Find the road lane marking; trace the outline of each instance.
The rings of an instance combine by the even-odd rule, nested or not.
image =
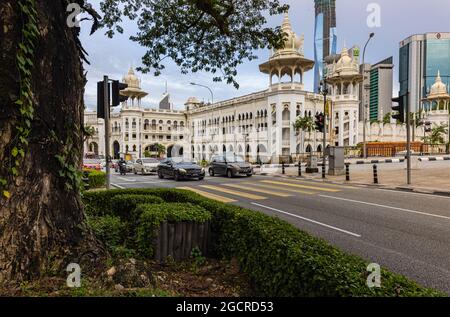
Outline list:
[[[200,187],[216,191],[223,192],[228,194],[242,197],[253,200],[264,200],[268,198],[266,197],[243,192],[239,192],[223,188],[215,186],[205,185],[201,185]]]
[[[321,197],[332,199],[356,203],[373,206],[377,207],[390,209],[402,211],[427,216],[444,219],[450,220],[450,217],[439,215],[422,212],[408,209],[390,206],[373,203],[366,202],[343,198],[324,195],[318,195]]]
[[[172,183],[167,181],[166,182],[150,181],[146,182],[137,182],[129,183],[131,182],[125,183],[117,183],[115,184],[122,185],[128,185],[145,184],[161,184]]]
[[[125,189],[125,187],[123,187],[117,184],[112,184],[114,183],[110,184],[114,187],[118,188],[119,189]]]
[[[360,238],[361,236],[362,235],[358,234],[342,229],[323,223],[307,218],[301,216],[286,212],[281,210],[266,206],[256,203],[252,203],[252,205],[258,206],[267,209],[293,217],[322,226],[331,229],[350,235],[356,237]]]
[[[176,189],[187,190],[188,190],[196,193],[207,198],[208,198],[221,202],[226,203],[230,203],[235,202],[237,201],[226,197],[225,197],[202,191],[198,189],[189,187],[179,187]]]
[[[335,189],[318,187],[303,185],[294,184],[290,183],[280,182],[276,181],[264,180],[263,183],[273,184],[282,186],[286,186],[300,188],[310,189],[319,191],[332,192],[340,192],[340,190]]]
[[[312,195],[317,193],[314,192],[297,189],[290,188],[286,188],[274,185],[268,185],[257,183],[244,183],[246,184],[253,185],[259,187],[267,188],[269,189],[273,189],[290,192],[297,193],[301,193],[307,195]]]
[[[136,182],[136,179],[131,179],[120,177],[118,177],[116,178],[127,182]]]
[[[236,184],[221,184],[222,186],[226,186],[244,190],[266,194],[275,196],[284,197],[290,197],[293,195],[284,193],[271,191],[271,190],[255,188],[251,188],[244,186]]]
[[[355,189],[355,187],[346,185],[335,184],[327,183],[321,181],[313,180],[302,180],[289,178],[288,180],[304,184],[308,184],[316,186],[319,186],[319,184],[324,186],[335,187],[342,189]]]

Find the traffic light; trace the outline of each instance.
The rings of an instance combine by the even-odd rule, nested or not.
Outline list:
[[[392,110],[398,112],[397,114],[392,115],[392,118],[397,120],[397,121],[401,123],[405,123],[405,118],[406,120],[405,113],[405,108],[404,99],[401,95],[400,97],[394,98],[392,98],[392,102],[397,103],[398,103],[398,106],[392,106]]]
[[[105,101],[104,90],[104,82],[102,81],[97,83],[97,117],[103,119],[105,119],[105,110],[104,105]],[[110,88],[109,90],[110,86],[108,83],[108,105],[110,102],[110,92],[109,94]]]
[[[323,113],[319,113],[321,114],[316,114],[316,119],[315,123],[316,127],[316,130],[320,132],[324,132],[325,122],[325,117]]]
[[[112,107],[115,107],[120,105],[121,103],[126,101],[129,97],[121,95],[120,92],[120,91],[125,90],[128,86],[127,84],[121,83],[117,80],[112,82]]]

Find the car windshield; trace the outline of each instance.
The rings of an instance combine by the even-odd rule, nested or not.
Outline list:
[[[142,162],[145,164],[159,163],[160,162],[156,159],[142,159]]]
[[[186,163],[182,160],[184,159],[180,157],[173,157],[175,158],[170,158],[170,161],[174,164],[179,164]]]
[[[238,155],[228,154],[230,155],[226,155],[226,162],[229,163],[244,163],[245,161],[243,157]]]

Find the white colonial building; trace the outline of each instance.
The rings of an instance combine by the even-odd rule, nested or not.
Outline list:
[[[323,134],[318,132],[300,133],[293,127],[297,118],[307,116],[315,119],[315,115],[324,111],[324,97],[305,90],[303,82],[305,73],[314,68],[314,62],[304,56],[303,50],[304,40],[293,32],[288,15],[286,15],[281,28],[288,36],[282,49],[273,51],[268,61],[260,65],[260,71],[268,76],[269,86],[266,90],[212,104],[201,103],[194,97],[189,98],[183,111],[168,109],[148,109],[143,107],[141,99],[148,94],[141,89],[139,80],[131,69],[122,81],[129,85],[124,92],[130,99],[122,105],[120,112],[113,113],[111,119],[111,155],[116,158],[125,154],[130,154],[135,158],[143,156],[146,150],[154,154],[157,150],[157,143],[167,147],[167,156],[183,156],[187,159],[208,160],[215,154],[230,152],[242,155],[252,162],[279,162],[280,158],[298,153],[319,152],[323,151]],[[341,54],[336,56],[334,61],[327,66],[328,110],[331,125],[326,138],[326,145],[347,146],[355,146],[362,141],[362,125],[359,121],[359,86],[362,80],[359,70],[359,57],[354,47],[351,55],[348,49],[343,48]],[[404,140],[407,131],[401,126],[376,127],[367,122],[368,141],[393,141]],[[95,112],[86,112],[85,117],[85,124],[93,127],[99,132],[87,141],[84,150],[104,154],[104,131],[103,120],[97,120]]]

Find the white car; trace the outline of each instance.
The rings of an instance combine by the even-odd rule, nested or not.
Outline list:
[[[156,159],[152,158],[141,158],[143,159],[138,159],[134,164],[133,170],[134,174],[136,174],[140,173],[143,175],[147,174],[156,173],[157,172],[157,168],[160,162]]]

